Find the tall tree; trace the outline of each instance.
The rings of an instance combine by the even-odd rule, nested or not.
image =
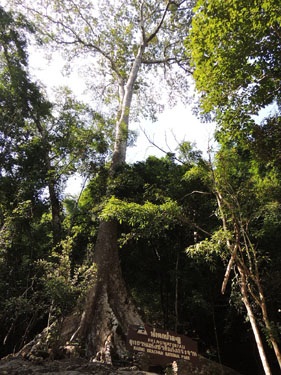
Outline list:
[[[25,303],[33,284],[33,264],[35,258],[43,256],[49,242],[47,232],[49,228],[42,229],[40,222],[43,213],[48,212],[48,206],[41,201],[40,196],[45,185],[44,154],[41,143],[33,134],[33,115],[37,115],[43,119],[49,115],[50,106],[48,102],[42,99],[38,87],[29,80],[27,69],[27,51],[26,34],[34,31],[24,18],[6,11],[0,7],[0,109],[1,116],[0,129],[0,195],[1,255],[0,259],[1,271],[1,295],[6,297],[1,303],[1,323],[2,329],[1,336],[4,346],[11,344],[11,335],[16,331],[22,334],[22,340],[16,335],[15,342],[19,339],[22,345],[34,326],[36,318],[40,321],[41,305],[36,297],[37,306],[32,313]],[[40,228],[42,241],[35,251],[35,244]],[[22,325],[18,326],[20,317]]]
[[[42,290],[38,290],[38,268],[35,263],[40,259],[47,259],[53,248],[63,240],[61,190],[64,179],[78,168],[83,172],[82,166],[92,168],[94,163],[98,165],[104,162],[103,157],[107,150],[107,139],[105,135],[103,119],[95,112],[73,99],[66,90],[60,93],[62,98],[58,99],[56,105],[52,105],[44,97],[39,86],[31,80],[28,69],[27,40],[35,30],[22,15],[6,11],[0,6],[0,112],[1,116],[0,129],[0,245],[1,291],[7,297],[1,303],[1,323],[5,343],[11,342],[11,334],[14,330],[22,333],[21,344],[29,337],[29,333],[36,325],[36,316],[39,320],[47,312]],[[35,306],[26,302],[31,295]],[[22,324],[18,329],[19,318],[22,318]],[[19,344],[16,337],[15,348]],[[11,312],[13,305],[17,307]]]
[[[129,128],[129,119],[141,109],[147,115],[154,116],[162,102],[157,103],[156,84],[152,77],[156,74],[161,79],[166,80],[171,86],[170,101],[174,103],[177,90],[182,95],[186,95],[188,83],[187,76],[189,64],[183,52],[183,39],[187,35],[192,13],[192,0],[173,1],[137,0],[128,1],[101,1],[94,2],[86,0],[72,1],[54,1],[43,4],[39,1],[15,1],[16,6],[23,6],[24,12],[39,24],[42,35],[57,47],[63,49],[68,58],[86,56],[90,62],[87,73],[93,71],[91,85],[93,95],[102,99],[103,107],[113,116],[115,123],[115,141],[111,163],[110,177],[114,178],[120,166],[125,162]],[[126,335],[129,324],[141,324],[142,320],[129,296],[122,277],[118,255],[118,226],[116,220],[101,220],[94,252],[94,260],[97,266],[97,274],[96,281],[89,293],[81,320],[69,329],[67,340],[79,339],[86,351],[86,356],[103,357],[106,349],[111,342],[119,355],[124,351],[124,340],[119,340]]]
[[[278,343],[271,326],[266,307],[264,291],[261,279],[261,264],[259,260],[257,240],[251,223],[258,207],[262,209],[265,200],[260,200],[256,194],[259,187],[255,182],[274,181],[279,173],[276,168],[276,155],[272,155],[271,162],[264,165],[257,153],[253,153],[253,145],[258,143],[259,125],[252,116],[260,114],[261,109],[267,108],[267,117],[263,122],[275,122],[278,126],[280,115],[280,66],[279,61],[281,20],[277,14],[278,2],[257,0],[250,3],[245,1],[234,1],[227,3],[214,0],[202,0],[196,4],[189,46],[194,68],[194,76],[200,96],[200,103],[203,110],[214,114],[218,124],[217,138],[222,147],[218,154],[218,168],[214,173],[219,176],[219,183],[215,189],[221,214],[224,231],[231,234],[231,240],[226,240],[231,257],[227,268],[223,290],[233,267],[237,267],[240,277],[241,293],[256,339],[264,369],[267,374],[271,373],[260,337],[257,318],[253,311],[253,304],[258,303],[270,342],[274,350],[278,363],[281,368],[281,357]],[[269,107],[274,105],[276,109],[274,116],[269,115]],[[244,187],[243,194],[236,182],[240,177],[244,179],[239,182]]]

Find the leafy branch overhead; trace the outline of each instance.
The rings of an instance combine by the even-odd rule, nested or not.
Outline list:
[[[225,108],[233,102],[240,102],[242,106],[247,107],[250,114],[257,114],[260,109],[274,102],[280,103],[280,66],[279,62],[281,26],[280,13],[280,5],[278,1],[272,0],[266,1],[256,0],[250,3],[245,1],[235,0],[231,2],[231,6],[226,2],[199,0],[194,10],[195,14],[192,24],[191,34],[187,45],[190,52],[194,68],[194,76],[197,88],[201,95],[202,106],[207,111]]]
[[[180,223],[180,218],[182,215],[182,208],[175,202],[168,199],[164,204],[154,204],[150,202],[145,202],[143,205],[131,202],[127,202],[114,197],[111,197],[105,205],[100,215],[100,219],[105,220],[109,220],[116,219],[121,224],[123,223],[128,225],[144,235],[148,236],[152,233],[157,233],[159,236],[164,231],[171,228]]]

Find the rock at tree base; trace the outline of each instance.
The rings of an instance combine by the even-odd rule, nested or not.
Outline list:
[[[0,361],[0,375],[33,375],[37,374],[54,375],[56,374],[65,375],[93,374],[98,375],[145,375],[147,374],[152,375],[154,374],[138,370],[134,368],[118,368],[100,363],[94,362],[94,363],[84,359],[76,358],[78,359],[58,360],[50,361],[48,360],[37,363],[19,358],[15,358],[11,359],[4,359]]]
[[[95,375],[157,375],[155,372],[143,371],[137,369],[133,367],[122,367],[118,368],[100,363],[94,362],[89,362],[88,360],[79,358],[75,359],[54,360],[54,361],[44,360],[39,363],[29,361],[16,357],[12,358],[0,360],[0,375],[33,375],[38,374],[53,375],[57,374],[64,375],[94,374]],[[221,375],[222,373],[225,375],[242,375],[233,370],[201,357],[200,358],[200,362],[202,362],[201,370],[194,372],[189,366],[188,362],[179,362],[178,367],[178,375]]]

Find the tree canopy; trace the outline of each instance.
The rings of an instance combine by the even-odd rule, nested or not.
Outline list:
[[[82,59],[86,64],[86,74],[92,99],[92,106],[112,117],[116,123],[116,130],[115,155],[122,155],[123,162],[125,157],[129,128],[129,118],[136,119],[140,113],[144,116],[154,119],[157,114],[162,111],[165,103],[169,102],[172,106],[180,97],[186,101],[189,96],[188,89],[189,84],[187,74],[189,70],[189,62],[184,52],[183,40],[187,34],[191,18],[193,1],[187,0],[178,2],[170,1],[134,1],[126,2],[106,1],[100,0],[94,3],[86,0],[76,1],[54,1],[47,4],[27,0],[13,2],[32,22],[36,21],[43,39],[49,41],[54,48],[61,50],[70,61],[76,58]],[[169,88],[163,101],[163,90],[165,86]],[[153,78],[157,75],[157,81]]]
[[[209,0],[199,0],[195,7],[189,46],[194,67],[194,76],[197,88],[201,93],[201,101],[204,109],[225,111],[240,106],[249,114],[258,114],[261,109],[273,103],[280,105],[280,66],[279,62],[280,46],[280,25],[279,2],[272,0],[256,0],[250,3],[246,1],[231,1],[231,3]]]

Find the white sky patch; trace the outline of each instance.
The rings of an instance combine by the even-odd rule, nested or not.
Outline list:
[[[161,149],[167,152],[175,152],[180,143],[184,141],[188,141],[195,144],[196,148],[202,151],[204,156],[206,157],[210,146],[214,143],[213,138],[215,125],[212,123],[203,123],[192,113],[192,109],[179,104],[172,109],[165,110],[162,114],[160,114],[157,121],[153,123],[146,121],[139,124],[133,124],[131,128],[139,133],[135,147],[130,147],[127,152],[127,161],[131,163],[137,161],[146,159],[148,156],[153,155],[159,157],[166,156],[160,149]],[[160,148],[153,146],[150,140]]]

